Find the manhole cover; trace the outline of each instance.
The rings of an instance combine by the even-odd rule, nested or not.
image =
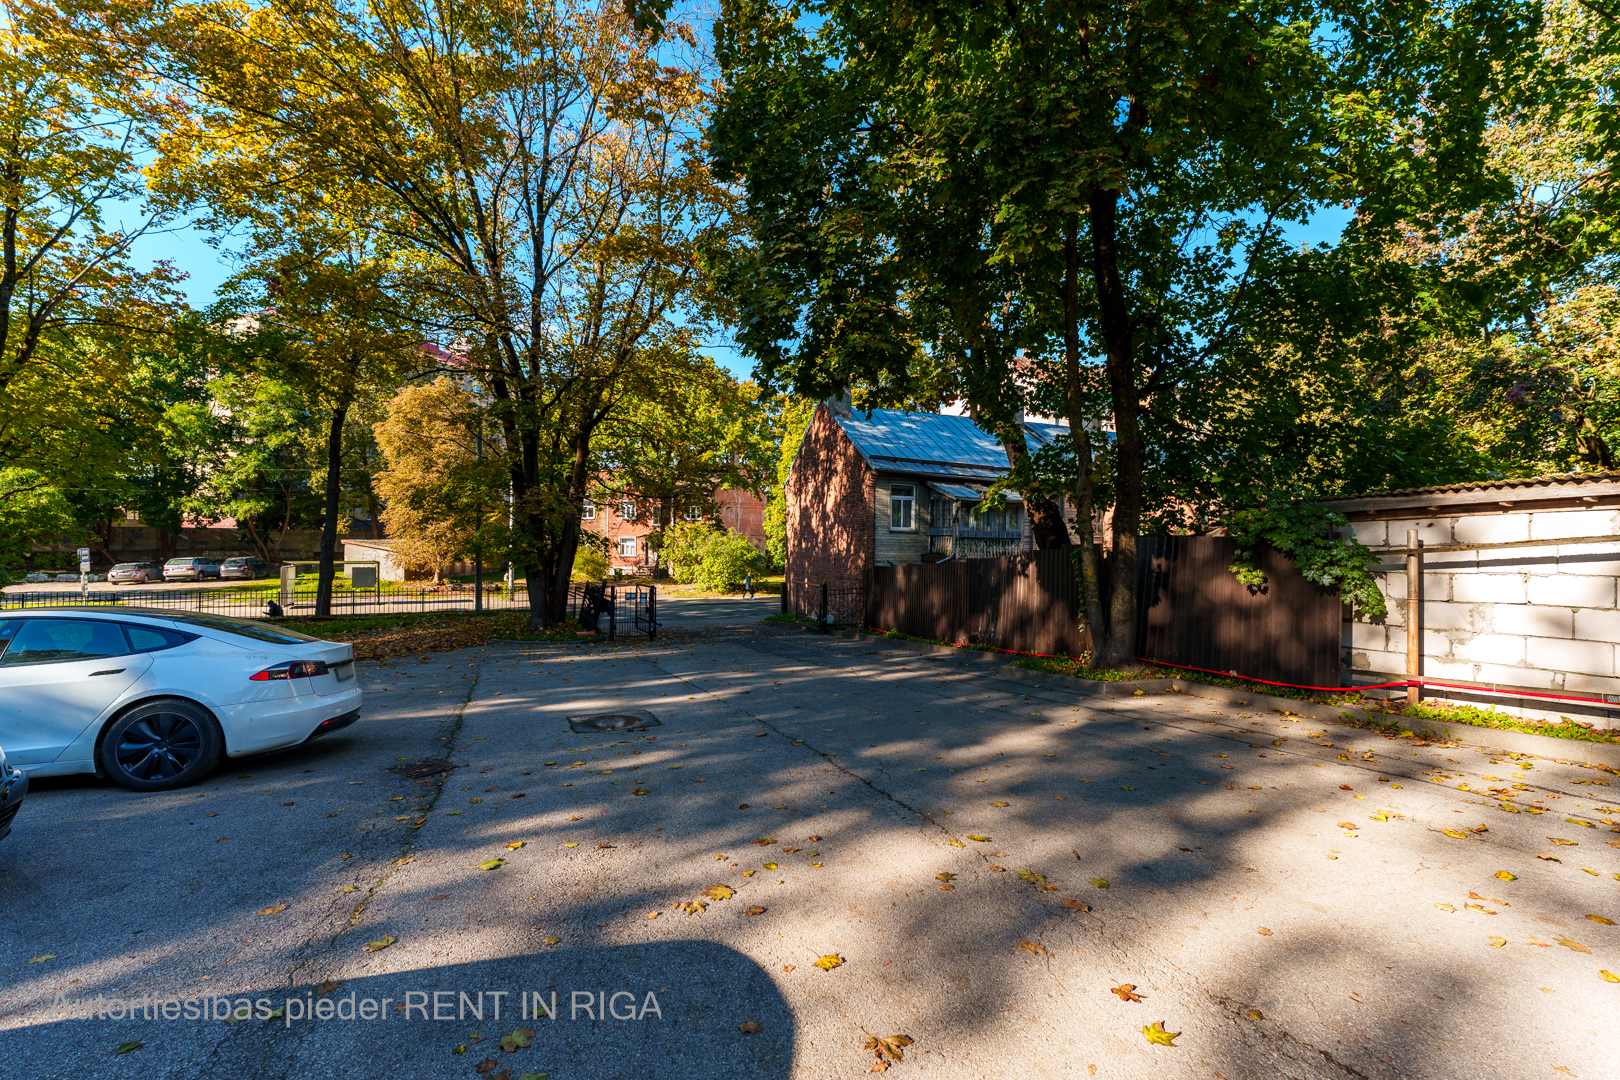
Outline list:
[[[569,717],[570,728],[576,733],[627,731],[639,730],[653,726],[661,726],[659,721],[652,713],[645,711],[629,711],[598,714],[586,717]]]
[[[448,761],[440,760],[425,760],[393,766],[390,770],[405,777],[415,779],[440,774],[445,774],[459,766]]]

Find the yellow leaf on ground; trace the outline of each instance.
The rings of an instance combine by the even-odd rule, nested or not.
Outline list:
[[[490,871],[498,869],[505,865],[505,860],[498,858],[492,858],[477,865],[480,870]]]
[[[1486,938],[1491,947],[1502,948],[1507,944],[1507,939],[1495,936]]]
[[[514,841],[504,845],[509,849],[515,850],[525,846],[526,841]]]
[[[1448,903],[1437,903],[1433,906],[1440,910],[1453,913],[1457,910],[1454,906]]]
[[[560,943],[560,937],[553,935],[543,937],[543,944],[550,945],[555,945]]]
[[[1273,936],[1273,932],[1268,928],[1263,926],[1257,927],[1257,933],[1262,936]]]
[[[1462,839],[1466,839],[1468,834],[1463,831],[1449,828],[1441,830],[1444,834],[1450,837]]]
[[[257,914],[261,916],[266,916],[279,913],[287,908],[287,903],[281,903],[279,904],[270,906],[258,910]]]
[[[828,954],[819,958],[813,965],[825,971],[830,971],[845,963],[844,958],[837,954]]]
[[[1021,950],[1026,951],[1034,955],[1050,957],[1051,954],[1040,944],[1021,939],[1018,943],[1017,948]]]
[[[1579,842],[1557,837],[1548,837],[1549,841],[1556,845],[1565,846],[1577,846]]]
[[[1099,878],[1091,878],[1091,884],[1100,889],[1105,889],[1109,888],[1109,882],[1105,879]]]
[[[704,893],[712,899],[718,901],[722,901],[731,898],[734,894],[734,890],[724,885],[713,885],[705,888]]]
[[[1501,870],[1496,872],[1494,876],[1499,879],[1505,881],[1516,881],[1518,876],[1506,870]]]
[[[681,910],[685,911],[689,915],[701,914],[706,911],[707,904],[701,901],[692,901],[681,906]]]
[[[1110,988],[1110,992],[1116,995],[1121,1001],[1128,1002],[1143,1002],[1143,997],[1135,992],[1135,984],[1125,983],[1119,986]]]
[[[1587,947],[1567,937],[1559,937],[1555,939],[1556,943],[1581,953],[1590,954],[1591,950]]]
[[[1614,921],[1608,918],[1589,913],[1585,918],[1599,924],[1610,926],[1615,925]]]
[[[1142,1032],[1150,1043],[1166,1046],[1174,1046],[1174,1039],[1180,1036],[1181,1032],[1169,1032],[1163,1026],[1162,1021],[1156,1021],[1151,1025],[1142,1028]]]
[[[980,835],[968,835],[967,839],[978,842],[990,842],[992,838],[988,836]]]
[[[1606,981],[1613,983],[1620,983],[1620,975],[1604,969],[1600,969],[1600,976]]]
[[[398,939],[393,936],[386,936],[370,942],[363,947],[362,951],[368,953],[378,952],[394,944]]]
[[[27,963],[31,964],[38,963],[42,963],[56,958],[57,954],[46,954],[30,958]]]
[[[1091,910],[1089,906],[1083,902],[1072,898],[1067,898],[1060,901],[1060,906],[1070,910],[1079,911],[1087,911]]]

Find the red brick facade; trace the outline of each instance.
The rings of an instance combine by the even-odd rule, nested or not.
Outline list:
[[[658,521],[659,507],[658,502],[625,496],[589,506],[588,512],[594,516],[581,520],[581,528],[606,536],[609,542],[609,563],[612,568],[625,574],[648,571],[657,562],[647,544],[646,535],[663,530]],[[765,550],[766,540],[763,529],[763,503],[751,492],[727,488],[717,490],[713,497],[712,513],[703,515],[702,520],[716,520],[727,530],[742,533],[757,549]],[[634,541],[634,555],[622,555],[621,541]],[[623,513],[624,509],[632,510],[629,517]]]
[[[856,448],[836,422],[825,405],[818,407],[807,429],[786,486],[786,570],[791,583],[827,581],[832,589],[862,589],[865,571],[872,565],[875,547],[875,518],[872,510],[876,477]]]

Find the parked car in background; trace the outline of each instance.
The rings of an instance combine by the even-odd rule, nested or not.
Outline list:
[[[269,574],[270,570],[269,566],[264,560],[254,556],[229,558],[219,565],[219,578],[238,578],[252,580]]]
[[[20,770],[8,764],[4,748],[0,745],[0,839],[4,839],[10,833],[13,822],[27,793],[29,785],[27,775]]]
[[[199,557],[171,559],[163,565],[162,574],[165,581],[187,580],[192,581],[202,581],[209,577],[219,578],[221,574],[220,566],[211,559]]]
[[[155,562],[134,562],[116,564],[112,567],[107,576],[108,583],[121,584],[142,584],[164,581],[163,568]]]
[[[293,746],[347,727],[358,719],[362,700],[351,645],[321,640],[261,621],[159,609],[76,607],[30,610],[25,616],[0,618],[0,740],[14,764],[34,777],[94,773],[135,791],[164,790],[196,782],[215,769],[221,760]]]

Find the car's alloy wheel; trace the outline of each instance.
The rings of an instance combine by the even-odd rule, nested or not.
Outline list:
[[[207,711],[189,701],[170,699],[145,703],[129,711],[112,724],[103,738],[100,757],[103,769],[112,780],[129,789],[141,791],[165,790],[195,782],[215,769],[223,755],[224,741],[217,722]]]

